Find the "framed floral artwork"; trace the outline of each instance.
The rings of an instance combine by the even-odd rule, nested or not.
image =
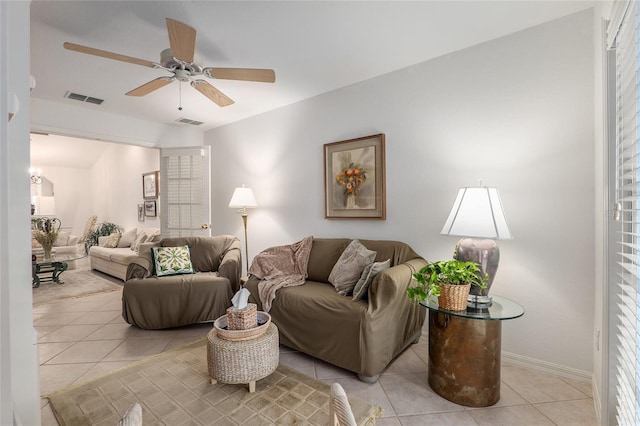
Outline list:
[[[385,178],[385,134],[377,134],[359,138],[324,144],[325,203],[325,219],[386,219]]]
[[[153,172],[145,173],[142,175],[143,187],[143,199],[154,199],[158,198],[159,188],[158,183],[159,171],[155,171]]]

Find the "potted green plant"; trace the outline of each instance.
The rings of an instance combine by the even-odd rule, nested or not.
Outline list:
[[[487,287],[487,274],[482,275],[480,267],[476,262],[455,260],[431,262],[412,275],[413,280],[417,282],[417,286],[408,288],[407,293],[409,298],[418,301],[423,301],[432,296],[438,297],[440,308],[454,310],[461,310],[466,309],[466,302],[469,291],[471,285],[475,285],[483,289]]]
[[[98,241],[99,237],[104,236],[108,236],[115,232],[123,232],[123,228],[120,226],[110,222],[106,222],[98,225],[87,235],[85,242],[85,250],[87,254],[91,246],[98,245]]]

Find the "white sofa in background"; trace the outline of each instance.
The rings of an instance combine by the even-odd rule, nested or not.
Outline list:
[[[84,252],[85,248],[83,243],[79,243],[79,237],[71,234],[67,231],[60,231],[56,240],[53,246],[52,253],[54,255],[78,255],[80,258]],[[42,255],[44,252],[41,245],[32,237],[32,253],[36,255]],[[66,262],[68,265],[67,269],[70,270],[77,268],[76,260]]]
[[[159,228],[149,228],[139,229],[135,228],[122,233],[116,247],[109,247],[105,246],[110,238],[109,236],[99,237],[99,245],[90,247],[89,252],[89,259],[91,268],[105,273],[125,281],[127,269],[132,260],[138,256],[138,249],[140,245],[145,242],[154,242],[160,240],[160,232]]]

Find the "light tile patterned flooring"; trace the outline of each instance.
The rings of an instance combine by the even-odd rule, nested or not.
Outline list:
[[[427,340],[425,331],[419,343],[411,346],[390,365],[377,383],[367,384],[359,381],[354,374],[284,347],[281,348],[280,362],[327,383],[339,382],[348,394],[384,408],[384,416],[375,423],[383,426],[394,425],[511,425],[597,425],[589,384],[545,374],[533,370],[505,364],[502,369],[501,399],[495,406],[486,408],[469,408],[452,403],[440,397],[431,390],[427,382]],[[34,306],[34,324],[38,334],[41,395],[109,372],[135,361],[205,336],[211,328],[211,324],[201,324],[167,330],[140,330],[125,323],[121,316],[121,290]],[[46,400],[41,399],[42,425],[58,425]]]

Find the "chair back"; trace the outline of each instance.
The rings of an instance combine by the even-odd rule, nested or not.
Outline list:
[[[341,385],[337,383],[333,383],[331,387],[330,396],[330,426],[357,426],[357,424],[345,392]]]

